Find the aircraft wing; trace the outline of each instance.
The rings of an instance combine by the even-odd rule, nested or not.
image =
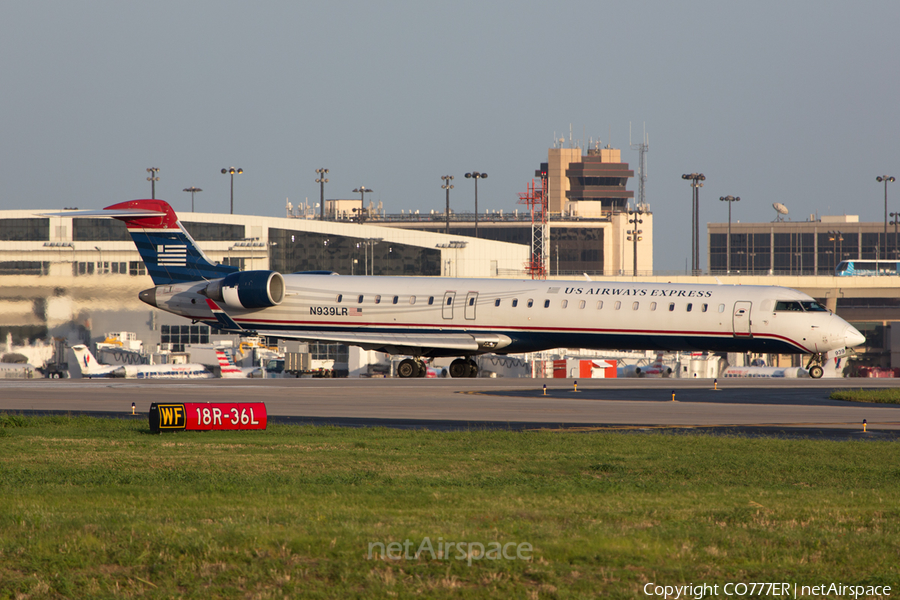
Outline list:
[[[286,331],[255,330],[256,334],[281,338],[342,343],[359,346],[365,349],[383,351],[395,354],[417,353],[428,355],[434,350],[481,352],[493,351],[509,345],[512,341],[508,336],[497,334],[444,333],[438,334],[426,333],[350,332],[329,332],[296,330]]]

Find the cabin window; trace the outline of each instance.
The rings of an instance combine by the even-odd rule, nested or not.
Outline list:
[[[635,311],[639,309],[639,302],[635,301],[633,304],[633,310],[635,310]]]
[[[544,308],[549,308],[550,304],[550,300],[548,299],[544,301]]]
[[[704,303],[703,305],[702,303],[702,309],[701,307],[702,312],[707,312],[708,308],[708,304]]]
[[[597,305],[597,309],[599,310],[603,308],[603,301],[598,301]]]
[[[364,296],[363,295],[359,295],[358,298],[358,303],[362,304],[364,300]]]
[[[432,296],[430,296],[428,300],[428,305],[430,306],[434,304],[434,297]]]
[[[376,295],[374,300],[375,304],[380,304],[381,300],[381,295]]]
[[[650,309],[651,311],[655,311],[657,307],[657,303],[656,302],[652,302],[650,305]]]
[[[399,296],[394,296],[392,302],[394,305],[398,304],[399,298]]]
[[[448,296],[447,298],[446,305],[448,306],[452,305],[453,301],[453,296]]]
[[[338,294],[336,299],[337,303],[341,303],[342,301],[342,294]]]
[[[416,296],[410,296],[409,301],[410,305],[414,305],[416,302]]]
[[[725,310],[725,304],[720,304],[718,308],[718,312],[722,314]]]
[[[533,299],[528,299],[527,302],[527,306],[528,308],[532,308],[534,303]]]
[[[474,306],[475,304],[475,299],[476,298],[473,297],[469,298],[468,303],[469,306]]]
[[[562,300],[561,303],[561,308],[567,308],[567,300]]]
[[[787,311],[802,312],[803,308],[799,301],[777,301],[775,307],[775,311]]]
[[[512,302],[512,306],[513,308],[517,307],[518,301],[517,299],[513,299]]]
[[[688,303],[686,306],[686,310],[687,312],[691,312],[692,310],[692,303]]]
[[[621,301],[616,301],[614,306],[615,310],[620,310],[621,306]]]
[[[669,304],[669,311],[671,312],[675,310],[675,304],[674,302]]]
[[[582,300],[579,303],[579,307],[580,309],[584,309],[586,306],[586,301]]]
[[[495,302],[495,307],[499,307],[501,303],[501,301],[500,299],[496,299]]]

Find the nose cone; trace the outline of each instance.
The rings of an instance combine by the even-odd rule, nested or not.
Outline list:
[[[156,299],[156,288],[152,288],[147,290],[141,291],[139,294],[139,299],[145,303],[149,305],[154,307],[158,307]]]
[[[850,325],[848,325],[844,331],[845,344],[849,349],[860,345],[865,342],[865,338],[857,329]]]

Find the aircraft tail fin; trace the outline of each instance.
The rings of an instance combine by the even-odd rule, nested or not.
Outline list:
[[[155,285],[164,285],[192,281],[217,279],[239,270],[235,267],[215,263],[206,256],[179,221],[173,208],[164,200],[128,200],[105,208],[111,217],[124,222]]]
[[[219,364],[222,378],[243,378],[244,376],[243,371],[235,365],[231,357],[224,350],[216,349],[216,354]]]
[[[85,344],[72,345],[72,349],[76,357],[80,368],[83,375],[90,375],[105,371],[101,367],[103,367],[92,354]]]

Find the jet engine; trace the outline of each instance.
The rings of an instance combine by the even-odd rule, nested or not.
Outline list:
[[[241,271],[230,274],[224,278],[210,282],[205,289],[206,296],[217,302],[222,302],[228,307],[249,309],[271,307],[279,304],[283,301],[285,294],[285,284],[283,276],[277,271]]]

